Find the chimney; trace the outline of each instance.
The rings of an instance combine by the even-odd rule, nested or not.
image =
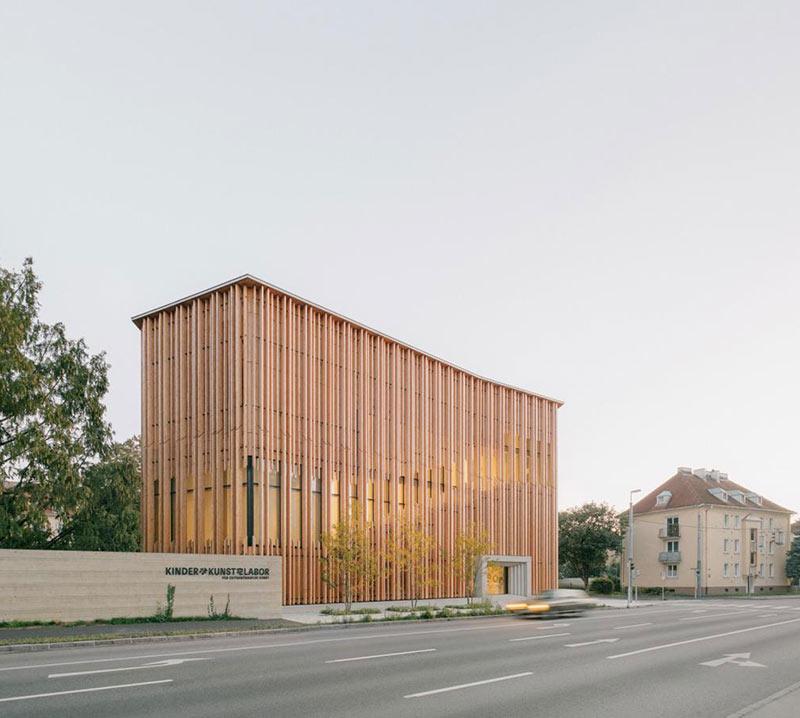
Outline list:
[[[683,474],[690,474],[693,472],[692,471],[691,467],[683,466],[679,466],[677,469],[678,473]]]
[[[693,471],[694,475],[700,479],[707,480],[710,472],[704,468],[698,468]]]

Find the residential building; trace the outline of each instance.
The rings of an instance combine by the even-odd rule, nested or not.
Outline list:
[[[703,594],[756,594],[785,591],[789,584],[785,572],[786,554],[791,541],[790,522],[792,512],[728,478],[726,473],[714,470],[679,467],[676,474],[648,494],[633,506],[635,586],[644,587],[661,587],[678,593],[693,594],[698,590]],[[623,561],[623,582],[627,582],[627,554]]]
[[[557,400],[488,380],[255,278],[246,275],[132,318],[141,332],[143,489],[142,494],[143,550],[153,552],[260,554],[283,556],[283,596],[285,604],[337,601],[337,593],[323,581],[321,539],[359,502],[362,517],[371,527],[375,552],[380,552],[402,521],[418,522],[435,537],[439,549],[428,565],[431,596],[463,596],[468,590],[448,559],[459,532],[485,529],[492,544],[492,570],[486,580],[496,593],[527,593],[555,587],[557,581],[556,430]],[[358,596],[361,600],[400,599],[410,596],[409,578],[383,565],[376,581]]]

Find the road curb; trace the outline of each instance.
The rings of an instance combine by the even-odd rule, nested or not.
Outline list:
[[[0,653],[27,653],[54,650],[64,648],[87,648],[120,645],[132,645],[172,641],[185,641],[204,640],[216,638],[232,638],[265,635],[300,633],[324,629],[346,630],[380,626],[446,622],[474,619],[487,619],[508,618],[509,614],[471,616],[425,619],[418,619],[341,623],[325,623],[283,628],[209,632],[185,634],[159,634],[143,636],[51,642],[15,644],[0,645]]]

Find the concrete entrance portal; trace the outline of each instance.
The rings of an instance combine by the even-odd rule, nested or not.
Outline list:
[[[481,596],[511,595],[526,596],[531,593],[531,556],[485,555],[481,557],[477,577],[479,592]]]

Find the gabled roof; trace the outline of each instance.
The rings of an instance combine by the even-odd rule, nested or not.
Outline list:
[[[746,498],[747,494],[757,493],[728,479],[715,480],[702,478],[689,471],[679,470],[676,474],[656,488],[635,504],[633,508],[634,514],[642,514],[654,511],[661,511],[684,507],[706,505],[724,506],[733,509],[746,509],[779,511],[791,514],[794,512],[762,497],[762,503],[758,504],[750,499]],[[730,497],[727,501],[709,492],[713,488],[720,488],[727,492],[740,491],[745,496],[743,504]],[[668,503],[661,505],[656,504],[657,496],[665,491],[669,491],[672,495]]]
[[[250,274],[244,274],[222,283],[169,303],[136,315],[131,318],[134,324],[140,329],[145,318],[163,312],[172,310],[179,306],[210,295],[216,292],[227,289],[235,285],[265,287],[277,293],[284,295],[301,304],[333,316],[342,321],[398,344],[481,380],[555,403],[559,406],[563,406],[563,401],[539,393],[484,377],[407,343],[396,339],[388,335],[289,292]]]

